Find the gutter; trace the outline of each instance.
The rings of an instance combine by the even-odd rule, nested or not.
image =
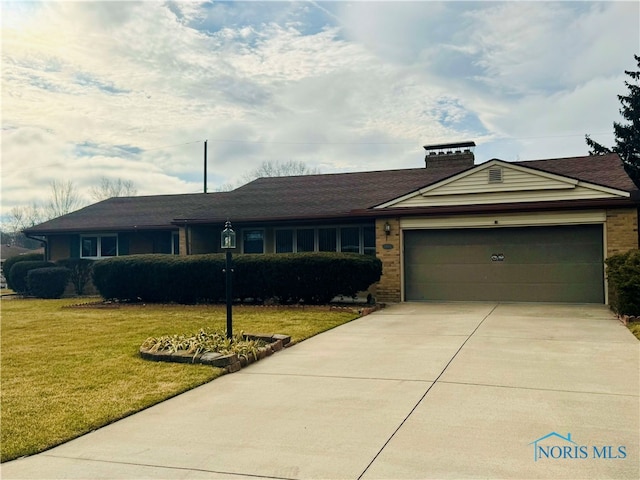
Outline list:
[[[42,243],[44,247],[45,251],[45,260],[49,260],[49,247],[48,242],[49,241],[44,238],[37,238],[37,237],[27,233],[23,232],[26,238],[34,240]]]
[[[142,229],[146,231],[151,230],[155,231],[170,230],[175,230],[175,224],[154,225],[134,225],[99,227],[91,227],[87,228],[79,227],[65,228],[44,230],[33,233],[31,229],[27,229],[22,232],[26,235],[38,235],[45,236],[52,235],[83,234],[88,232],[95,233],[109,233],[132,232],[136,232]]]
[[[234,226],[243,224],[266,223],[264,224],[296,223],[303,222],[312,223],[320,221],[335,221],[340,219],[347,220],[354,220],[353,212],[348,211],[343,213],[306,215],[284,216],[256,217],[222,217],[183,219],[175,219],[172,223],[173,225],[184,226],[188,224],[195,225],[202,225],[221,224],[221,229],[227,219],[231,220]],[[358,214],[355,218],[361,216],[358,210]],[[361,215],[365,217],[370,215]]]

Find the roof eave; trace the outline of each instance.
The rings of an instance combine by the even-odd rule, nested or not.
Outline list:
[[[266,223],[285,222],[308,221],[339,220],[337,219],[353,219],[354,215],[352,211],[347,212],[342,212],[321,214],[309,215],[268,216],[262,217],[252,216],[254,217],[234,217],[230,218],[225,216],[201,218],[195,218],[175,219],[172,223],[176,226],[208,224],[220,223],[222,226],[227,220],[231,220],[234,224],[247,223]]]
[[[417,207],[400,207],[381,209],[353,210],[351,214],[365,217],[369,216],[378,217],[417,216],[423,215],[427,216],[449,214],[466,214],[512,212],[520,212],[576,209],[580,208],[587,209],[614,207],[630,207],[637,206],[640,202],[640,198],[635,199],[631,198],[599,199],[563,201],[547,201],[512,203],[469,205],[443,206]]]
[[[175,230],[176,226],[172,224],[163,224],[159,225],[127,225],[103,227],[88,227],[84,228],[72,227],[40,229],[26,229],[22,231],[26,235],[34,235],[43,236],[50,235],[96,233],[134,232],[141,230],[154,230],[158,231],[165,230]]]

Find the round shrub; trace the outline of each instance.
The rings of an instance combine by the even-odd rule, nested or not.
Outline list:
[[[40,268],[30,270],[27,275],[27,281],[29,293],[35,297],[49,299],[60,298],[63,294],[68,283],[72,271],[63,267],[50,267],[48,268]]]
[[[42,268],[53,267],[56,265],[46,261],[23,261],[14,264],[9,272],[9,278],[11,279],[12,289],[19,294],[25,294],[29,293],[27,281],[27,276],[30,270]]]
[[[19,262],[32,261],[44,261],[44,255],[41,253],[27,253],[29,254],[18,255],[7,259],[3,264],[3,270],[7,283],[7,287],[12,290],[17,291],[10,277],[10,272],[13,265]]]

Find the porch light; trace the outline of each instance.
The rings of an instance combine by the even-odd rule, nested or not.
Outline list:
[[[226,221],[224,229],[221,234],[221,248],[226,250],[231,249],[236,249],[236,235],[234,231],[231,227],[231,221]]]
[[[384,231],[387,237],[388,236],[389,236],[391,232],[391,224],[390,226],[389,222],[385,222],[384,227]]]
[[[227,323],[227,339],[233,339],[232,316],[232,254],[231,250],[236,248],[236,235],[231,226],[231,222],[227,220],[225,224],[225,227],[221,234],[221,249],[225,250],[226,254],[226,259],[224,273],[225,271],[226,295]]]

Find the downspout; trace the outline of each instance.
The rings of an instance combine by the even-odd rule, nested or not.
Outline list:
[[[47,240],[43,238],[38,238],[34,236],[24,233],[24,234],[26,238],[41,242],[43,245],[45,250],[44,259],[48,261],[49,259],[50,254],[49,249],[48,240]]]

